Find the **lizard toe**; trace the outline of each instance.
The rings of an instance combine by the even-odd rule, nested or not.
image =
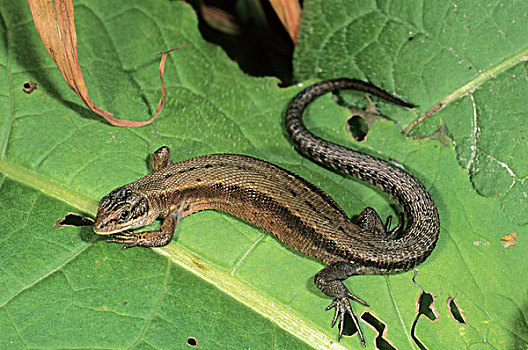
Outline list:
[[[350,302],[349,297],[363,304],[363,305],[367,305],[364,301],[360,299],[350,293],[344,298],[335,298],[331,304],[325,310],[329,310],[335,307],[335,312],[334,317],[332,323],[332,328],[336,323],[339,318],[338,329],[338,342],[342,337],[344,332],[345,324],[345,317],[347,314],[351,317],[363,345],[365,345],[365,341],[364,336],[359,325],[359,322],[355,314],[352,309]]]

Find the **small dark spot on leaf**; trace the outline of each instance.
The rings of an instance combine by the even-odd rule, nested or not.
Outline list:
[[[191,259],[192,262],[199,268],[203,270],[208,270],[208,268],[196,260],[195,259]]]
[[[196,338],[192,337],[187,338],[187,341],[186,341],[189,346],[195,347],[197,346],[197,342]]]
[[[128,303],[129,302],[125,301],[123,302],[123,306],[126,306]]]
[[[408,41],[410,41],[414,40],[414,37],[412,36],[410,37],[408,37]]]

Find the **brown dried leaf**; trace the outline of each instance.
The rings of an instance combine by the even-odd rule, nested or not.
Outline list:
[[[147,121],[139,121],[125,120],[114,118],[113,114],[98,107],[90,98],[80,67],[77,54],[77,40],[74,19],[74,12],[72,0],[28,0],[30,8],[36,28],[46,49],[57,65],[67,84],[81,99],[89,109],[106,119],[111,124],[117,126],[142,126],[151,123],[159,114],[163,106],[165,98],[165,89],[163,83],[163,75],[166,57],[168,53],[180,48],[181,46],[165,52],[157,52],[162,55],[159,69],[162,88],[162,96],[156,110],[157,113]]]
[[[200,11],[205,21],[213,28],[225,34],[232,35],[239,35],[241,31],[240,26],[236,17],[229,13],[219,8],[212,6],[208,6],[202,3],[200,7]]]
[[[300,4],[298,0],[269,0],[269,1],[278,17],[290,36],[295,45],[297,44],[297,40],[300,26],[301,13],[301,9]]]
[[[513,232],[513,233],[501,237],[501,243],[505,249],[510,249],[516,246],[517,242],[515,240],[517,236],[517,232]]]

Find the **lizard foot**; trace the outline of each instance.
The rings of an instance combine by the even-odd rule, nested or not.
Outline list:
[[[118,233],[110,235],[108,236],[111,238],[106,240],[107,243],[116,243],[127,244],[121,248],[123,249],[123,250],[140,245],[138,237],[134,233],[130,232],[121,232],[123,233]]]
[[[353,293],[348,292],[346,297],[342,298],[334,298],[333,302],[326,308],[327,311],[335,307],[335,314],[332,323],[332,327],[334,327],[338,319],[340,319],[338,326],[339,330],[338,341],[342,338],[345,325],[345,316],[348,314],[352,319],[359,335],[362,343],[365,347],[365,341],[364,336],[359,325],[358,319],[352,310],[349,298],[350,298],[362,304],[362,305],[369,306],[366,302],[352,294]]]
[[[360,214],[358,218],[357,224],[362,228],[374,234],[379,235],[388,239],[393,238],[394,235],[399,231],[403,224],[403,215],[404,214],[400,213],[399,218],[399,222],[391,231],[390,227],[392,222],[392,216],[388,216],[386,221],[384,224],[377,212],[373,208],[367,207]]]
[[[338,327],[339,329],[338,342],[344,335],[351,335],[355,332],[344,332],[347,325],[351,325],[349,321],[345,322],[345,318],[351,318],[364,346],[365,344],[364,336],[359,326],[358,320],[353,312],[350,304],[350,300],[354,300],[365,306],[369,306],[366,302],[351,293],[345,286],[342,281],[350,276],[358,274],[360,270],[357,264],[350,262],[335,262],[327,266],[316,274],[314,281],[318,288],[326,295],[333,298],[333,302],[325,310],[329,310],[335,307],[335,313],[332,324],[332,328],[336,324],[338,319],[340,318]]]
[[[169,244],[172,238],[173,233],[169,231],[159,230],[155,231],[146,231],[135,233],[127,231],[127,232],[118,233],[109,235],[109,239],[105,242],[110,243],[121,243],[126,245],[122,247],[122,250],[137,246],[150,247],[161,247]]]

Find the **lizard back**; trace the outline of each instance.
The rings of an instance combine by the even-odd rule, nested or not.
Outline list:
[[[144,195],[152,202],[151,208],[161,208],[159,213],[152,215],[163,217],[175,210],[181,210],[181,218],[202,210],[212,209],[226,212],[251,223],[271,233],[284,243],[302,253],[313,257],[328,264],[337,261],[346,261],[352,259],[367,259],[365,252],[371,252],[373,260],[379,259],[379,255],[385,252],[373,249],[372,235],[362,230],[349,219],[347,215],[331,197],[322,190],[295,174],[275,165],[252,157],[233,154],[213,154],[180,161],[122,187]]]

